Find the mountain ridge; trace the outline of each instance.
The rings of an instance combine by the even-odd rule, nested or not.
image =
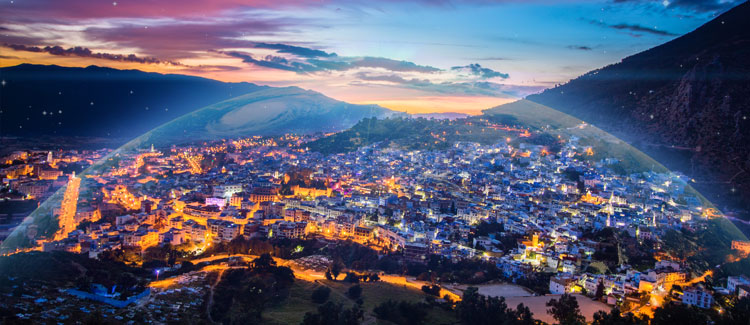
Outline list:
[[[0,95],[1,114],[0,127],[1,135],[32,136],[46,135],[65,136],[114,137],[131,138],[143,133],[164,122],[204,106],[242,94],[268,88],[250,83],[227,83],[211,79],[177,74],[162,74],[131,69],[123,70],[92,65],[83,68],[52,65],[21,64],[14,66],[0,68],[0,77],[4,82]]]
[[[750,13],[750,3],[744,2],[693,31],[666,43],[626,58],[618,63],[594,70],[564,84],[527,97],[531,101],[545,105],[593,124],[628,141],[674,170],[680,171],[692,177],[696,187],[718,203],[740,209],[750,208],[750,152],[750,91]]]
[[[131,69],[123,70],[92,65],[84,68],[73,68],[51,65],[22,64],[0,69],[0,78],[7,81],[2,90],[0,135],[19,136],[39,135],[133,138],[175,121],[187,121],[181,118],[202,110],[201,120],[188,125],[196,132],[188,132],[187,123],[180,137],[162,130],[156,132],[170,139],[182,141],[182,135],[191,134],[193,139],[211,140],[221,136],[228,137],[254,135],[269,135],[282,131],[305,133],[342,131],[365,117],[389,116],[397,113],[376,105],[356,105],[333,99],[314,91],[293,86],[285,87],[260,86],[247,82],[227,83],[216,80],[180,74],[164,74]],[[219,107],[223,102],[235,109],[220,116],[208,116],[212,109]],[[239,106],[244,99],[250,101]]]

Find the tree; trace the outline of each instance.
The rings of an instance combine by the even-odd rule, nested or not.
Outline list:
[[[586,324],[585,317],[581,315],[581,312],[576,297],[566,293],[566,294],[561,295],[559,299],[553,299],[546,303],[546,307],[551,307],[547,311],[548,314],[552,315],[557,322],[562,325],[571,325]]]
[[[331,289],[325,286],[320,286],[313,290],[311,297],[312,301],[318,304],[321,304],[327,301],[330,295]]]
[[[327,280],[333,280],[333,277],[330,271],[330,269],[328,269],[327,271],[326,269],[325,276]]]
[[[360,279],[358,275],[357,275],[353,272],[347,272],[345,277],[344,280],[345,282],[354,283],[359,283]]]
[[[439,297],[441,288],[439,287],[441,286],[435,285],[430,286],[428,285],[423,285],[421,289],[424,292],[431,295]]]
[[[330,265],[329,270],[333,280],[336,280],[338,276],[341,272],[343,267],[341,262],[339,261],[335,261]]]
[[[266,271],[270,269],[275,266],[276,266],[276,262],[273,259],[270,254],[266,253],[264,253],[257,258],[252,261],[251,265],[254,270],[261,271]]]
[[[533,314],[528,307],[526,307],[523,303],[519,303],[519,305],[517,306],[515,314],[516,324],[521,325],[530,325],[537,324],[537,321],[533,318]]]
[[[364,312],[357,304],[348,309],[344,309],[342,304],[330,301],[318,307],[317,313],[313,313],[309,312],[305,314],[302,325],[355,325],[360,323],[364,316]]]
[[[362,293],[362,289],[360,285],[357,284],[352,286],[348,289],[347,294],[350,298],[355,299],[359,298],[360,297]]]
[[[242,296],[238,297],[242,304],[243,308],[247,308],[250,319],[260,320],[266,304],[269,299],[269,289],[263,281],[258,279],[253,279],[245,288]]]
[[[522,304],[519,304],[517,311],[507,307],[504,297],[488,297],[478,294],[477,287],[469,287],[464,292],[463,299],[457,303],[456,308],[457,315],[462,324],[478,325],[491,324],[519,324],[528,325],[536,323],[530,310]]]
[[[399,325],[407,325],[416,324],[416,325],[424,323],[427,313],[428,306],[423,303],[412,303],[404,301],[397,302],[389,299],[375,307],[373,311],[375,315],[378,319],[386,320]]]
[[[605,289],[602,281],[599,281],[598,285],[597,286],[595,296],[597,300],[601,299],[603,297],[604,293],[604,289]]]
[[[347,325],[351,325],[360,324],[362,319],[364,318],[364,312],[361,308],[360,305],[355,305],[348,309],[342,310],[341,316],[341,320],[343,324]]]
[[[606,311],[597,311],[593,316],[593,320],[592,325],[648,325],[649,321],[648,316],[634,316],[631,312],[623,316],[617,308],[613,308],[608,314]]]
[[[681,304],[669,303],[656,309],[651,324],[654,325],[679,324],[704,324],[708,323],[709,319],[708,315],[694,307]]]

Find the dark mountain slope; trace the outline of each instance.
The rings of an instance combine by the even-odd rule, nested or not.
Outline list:
[[[0,78],[6,83],[0,89],[0,135],[38,136],[42,135],[132,138],[168,121],[205,106],[244,94],[267,88],[249,83],[226,83],[214,80],[182,75],[149,73],[136,70],[121,70],[91,66],[83,68],[23,64],[0,69]]]
[[[750,3],[746,2],[723,14],[692,32],[662,45],[624,59],[620,62],[588,73],[565,84],[528,97],[527,99],[559,110],[596,125],[609,132],[628,140],[641,150],[653,156],[672,169],[683,172],[695,179],[695,186],[715,202],[747,209],[750,205],[750,92]]]

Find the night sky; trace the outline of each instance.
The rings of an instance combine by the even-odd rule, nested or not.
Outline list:
[[[590,70],[616,62],[627,56],[668,41],[692,30],[741,1],[662,1],[630,0],[589,1],[501,1],[479,0],[463,2],[436,1],[298,1],[178,0],[174,1],[136,0],[101,1],[95,0],[1,0],[0,5],[0,67],[28,63],[74,66],[94,65],[194,75],[226,81],[245,81],[274,86],[294,85],[318,91],[334,98],[354,103],[373,103],[397,110],[413,112],[437,112],[446,111],[475,113],[571,79]]]

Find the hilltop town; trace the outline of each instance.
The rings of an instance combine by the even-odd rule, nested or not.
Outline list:
[[[596,148],[581,144],[576,136],[555,138],[551,146],[529,143],[537,131],[506,128],[507,137],[490,144],[455,141],[427,151],[369,142],[348,152],[323,154],[308,147],[322,136],[251,137],[188,145],[116,151],[18,151],[3,159],[4,201],[34,200],[45,203],[25,223],[11,213],[4,217],[5,254],[63,251],[98,259],[115,260],[137,267],[172,273],[188,262],[202,261],[214,254],[260,255],[271,251],[277,258],[296,259],[294,272],[329,277],[334,259],[323,257],[338,243],[360,246],[374,252],[375,262],[344,266],[355,271],[405,275],[428,284],[460,299],[460,284],[516,283],[533,295],[578,294],[626,312],[653,317],[654,310],[669,300],[704,309],[723,308],[714,300],[715,294],[748,296],[750,278],[724,272],[721,266],[748,256],[750,243],[723,233],[726,219],[688,186],[690,180],[680,174],[647,172],[625,174],[613,171],[617,158],[591,159]],[[191,281],[206,284],[198,275],[180,281],[185,287]],[[707,281],[720,275],[727,280],[726,284]],[[166,257],[154,258],[154,251],[167,251]],[[429,141],[441,141],[441,134],[433,134]],[[260,241],[274,248],[258,249]],[[466,260],[476,264],[464,270]],[[152,285],[149,290],[160,290],[164,286]],[[36,319],[32,312],[23,318]]]

